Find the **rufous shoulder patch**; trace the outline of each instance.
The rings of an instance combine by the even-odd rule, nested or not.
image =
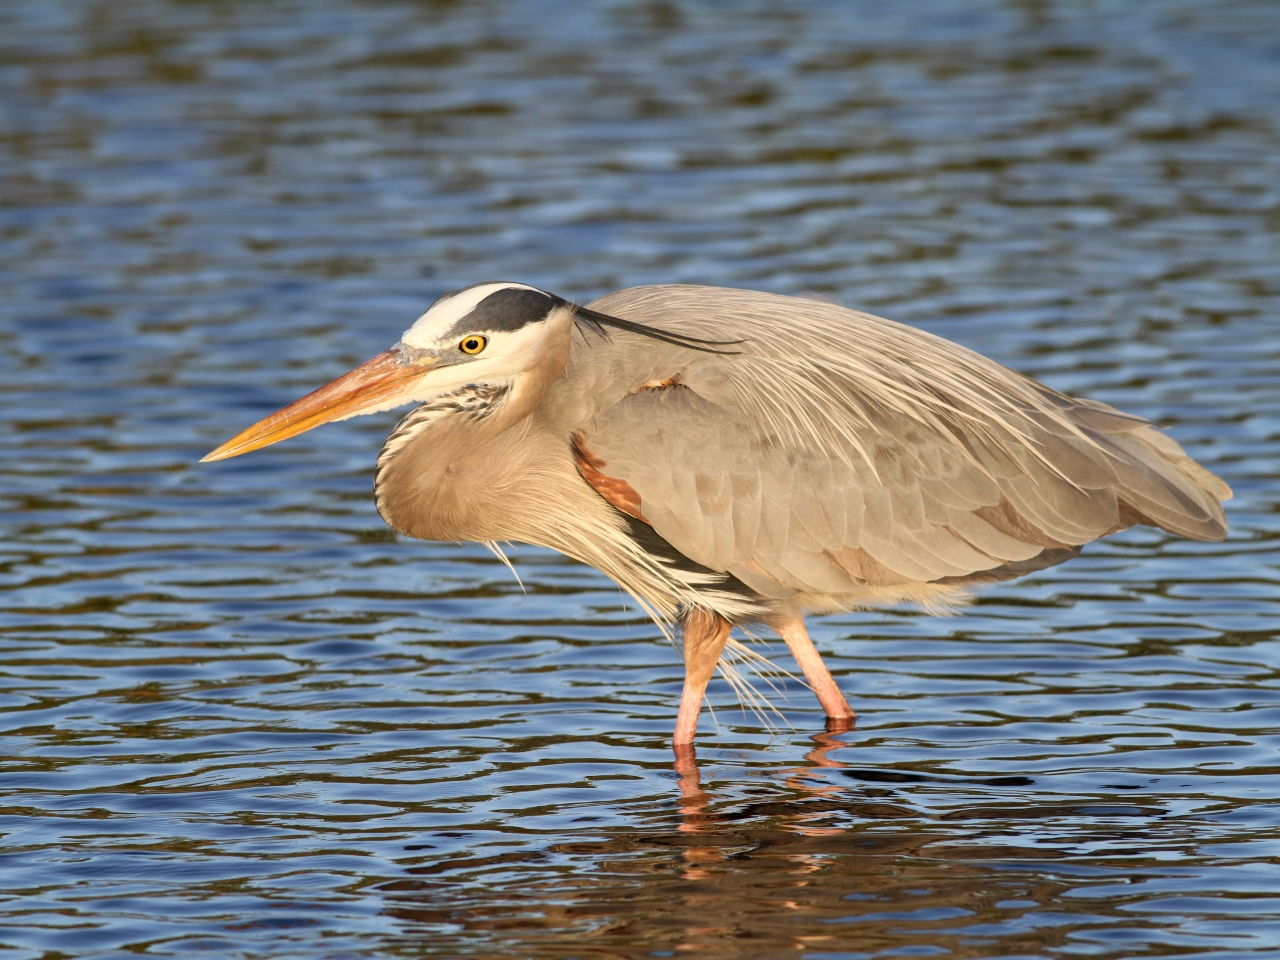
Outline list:
[[[623,479],[609,476],[605,471],[607,463],[588,449],[584,435],[580,430],[571,436],[571,444],[579,474],[597,493],[618,510],[645,523],[649,522],[641,510],[641,498],[638,492]]]

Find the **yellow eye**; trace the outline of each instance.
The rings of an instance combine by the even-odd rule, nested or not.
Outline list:
[[[474,355],[483,351],[487,344],[487,338],[480,335],[470,335],[465,338],[459,343],[458,347],[461,352],[470,355]]]

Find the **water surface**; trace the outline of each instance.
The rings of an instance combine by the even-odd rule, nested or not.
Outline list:
[[[6,535],[0,546],[0,943],[5,957],[759,957],[1273,957],[1280,948],[1280,736],[1276,479],[1280,458],[1280,53],[1267,0],[891,4],[421,3],[10,0],[0,12],[4,198],[0,216],[0,506]],[[369,495],[372,462],[395,413],[333,426],[244,459],[197,468],[195,459],[244,425],[386,347],[442,291],[485,279],[522,279],[581,301],[630,283],[682,280],[824,295],[950,336],[1049,383],[1156,419],[1237,490],[1228,542],[1200,545],[1142,529],[1107,539],[1068,565],[991,589],[963,616],[938,620],[900,609],[825,618],[814,632],[861,717],[856,731],[830,736],[802,685],[781,677],[767,725],[715,684],[699,747],[701,784],[674,771],[667,742],[682,681],[678,655],[598,573],[532,547],[511,550],[526,590],[482,548],[398,541],[380,524]]]

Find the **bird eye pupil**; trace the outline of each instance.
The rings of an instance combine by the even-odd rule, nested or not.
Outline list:
[[[459,345],[460,350],[467,354],[476,354],[483,350],[487,342],[485,338],[481,336],[469,336],[461,341]]]

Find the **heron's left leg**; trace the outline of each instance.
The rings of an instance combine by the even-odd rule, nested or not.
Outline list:
[[[803,617],[795,615],[775,625],[776,630],[788,646],[829,719],[837,721],[849,721],[854,719],[855,715],[814,645],[805,627]]]
[[[686,671],[682,695],[672,743],[677,747],[692,744],[706,688],[727,642],[732,624],[718,615],[702,608],[692,608],[683,619],[683,651]]]

